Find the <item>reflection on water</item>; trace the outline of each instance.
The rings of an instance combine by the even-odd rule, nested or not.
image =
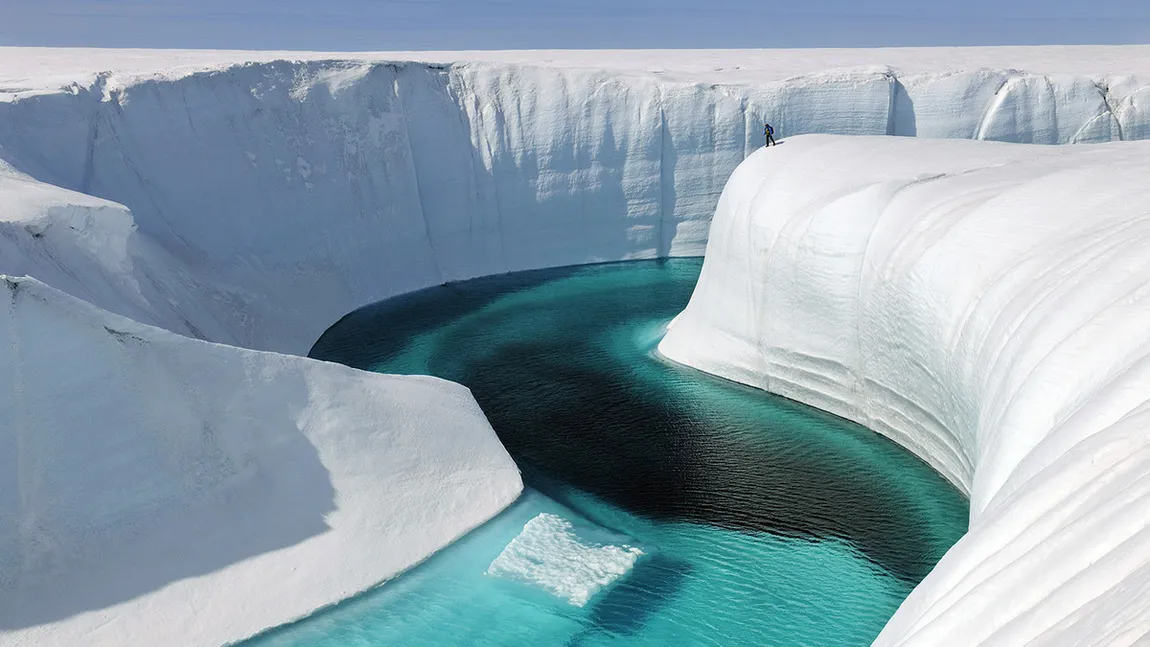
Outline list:
[[[696,259],[583,266],[491,277],[431,289],[386,301],[348,315],[319,339],[311,356],[383,372],[432,374],[468,385],[523,472],[530,490],[513,508],[418,568],[374,592],[253,641],[253,645],[866,645],[901,601],[965,529],[967,503],[944,480],[904,450],[862,428],[799,404],[661,361],[653,353],[664,325],[686,305],[701,265]],[[591,546],[638,545],[644,554],[579,608],[546,590],[580,585],[569,580],[552,586],[485,574],[494,559],[542,512],[569,520],[588,537],[599,531],[618,541],[586,539]],[[538,572],[578,579],[580,569],[548,569],[545,547]]]

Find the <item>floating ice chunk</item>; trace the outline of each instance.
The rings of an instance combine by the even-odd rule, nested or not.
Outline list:
[[[526,523],[522,532],[508,544],[487,570],[487,575],[520,581],[536,586],[581,608],[599,591],[627,573],[644,553],[639,548],[627,545],[603,544],[578,536],[572,522],[553,514],[541,513]]]

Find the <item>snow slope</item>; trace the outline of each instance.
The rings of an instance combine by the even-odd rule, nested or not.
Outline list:
[[[980,142],[805,136],[753,154],[734,172],[718,205],[702,274],[690,303],[659,347],[666,357],[803,401],[862,423],[908,447],[971,494],[971,529],[914,591],[886,627],[877,645],[1133,645],[1150,639],[1150,380],[1150,261],[1144,252],[1150,237],[1150,141],[1078,147],[1033,147]]]
[[[283,53],[0,49],[0,158],[30,178],[128,206],[141,240],[176,260],[180,278],[161,278],[163,295],[104,292],[97,305],[128,316],[147,309],[153,322],[170,330],[250,347],[301,353],[337,317],[365,303],[442,281],[528,268],[607,260],[703,253],[710,216],[729,172],[761,142],[762,121],[770,119],[783,135],[816,132],[994,139],[1042,143],[1090,142],[1150,136],[1150,65],[1146,47],[1120,48],[1005,48],[950,50],[569,53],[420,54],[433,63],[381,62],[382,55],[290,54],[299,61],[277,60]],[[1013,57],[1050,67],[1035,73],[994,67]]]
[[[522,486],[518,471],[465,387],[433,378],[382,376],[303,358],[247,350],[194,340],[112,315],[31,279],[0,278],[0,462],[0,643],[7,645],[220,645],[296,618],[390,578],[489,518],[515,499]]]

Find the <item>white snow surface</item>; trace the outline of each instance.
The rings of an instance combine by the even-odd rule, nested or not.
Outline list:
[[[71,257],[37,247],[39,259],[6,260],[73,294],[83,289],[97,306],[181,333],[261,349],[303,353],[332,321],[357,307],[398,293],[451,280],[544,266],[703,253],[711,214],[730,171],[762,142],[762,123],[770,120],[782,136],[811,132],[989,139],[1041,143],[1093,142],[1150,137],[1150,47],[1017,48],[675,52],[503,52],[352,54],[0,48],[0,159],[28,178],[125,205],[137,229],[110,236],[126,243],[114,253],[131,261],[133,284],[106,285],[79,271],[72,281],[46,275],[69,268]]]
[[[600,591],[628,573],[644,553],[640,548],[626,544],[603,543],[578,534],[573,523],[556,514],[542,513],[527,522],[519,535],[511,541],[489,566],[486,575],[519,581],[535,586],[578,607],[582,607]]]
[[[1112,75],[1150,76],[1150,45],[1091,45],[1083,46],[918,47],[894,48],[595,50],[561,50],[340,52],[0,47],[0,92],[21,94],[50,91],[75,82],[92,81],[98,74],[110,72],[129,83],[145,78],[174,79],[205,70],[220,70],[245,62],[345,60],[377,63],[403,61],[448,65],[478,63],[538,66],[561,69],[592,69],[632,75],[658,75],[665,79],[698,83],[767,83],[838,69],[889,67],[907,75],[930,74],[963,69],[1023,70],[1038,74],[1080,76],[1102,79]]]
[[[799,133],[882,134],[1060,144],[1150,138],[1150,48],[1142,47],[646,52],[291,53],[0,48],[0,273],[36,277],[10,280],[7,322],[0,330],[1,373],[15,385],[0,395],[0,437],[10,448],[0,497],[0,644],[210,644],[236,639],[347,596],[405,569],[502,508],[522,485],[470,396],[441,382],[367,375],[313,361],[235,348],[303,353],[334,320],[367,302],[445,281],[546,266],[703,253],[719,195],[731,172],[760,145],[762,122],[771,121],[785,138],[779,152],[806,147]],[[1017,447],[1003,441],[1003,459],[985,460],[971,450],[939,449],[934,464],[972,491],[981,510],[1009,479]],[[1001,147],[1022,159],[1094,154],[1090,148]],[[859,140],[875,147],[913,145],[910,141]],[[299,511],[285,503],[298,493],[311,507]],[[986,463],[985,485],[974,476],[976,460]],[[1115,162],[1113,178],[1139,167]],[[320,506],[316,483],[333,504]]]
[[[912,593],[885,628],[876,645],[1134,645],[1150,640],[1150,330],[1150,192],[1150,141],[1075,147],[1035,147],[984,142],[803,136],[752,154],[733,174],[717,207],[701,277],[688,307],[677,317],[659,350],[671,359],[802,401],[862,423],[911,449],[971,495],[970,530]]]
[[[293,356],[247,350],[188,338],[107,313],[32,279],[0,277],[0,462],[0,643],[7,645],[221,645],[294,619],[376,585],[425,558],[501,510],[516,498],[522,487],[518,471],[466,388],[437,378],[384,376]]]

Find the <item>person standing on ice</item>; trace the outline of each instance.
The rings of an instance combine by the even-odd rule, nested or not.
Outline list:
[[[766,142],[765,146],[777,145],[773,137],[774,131],[773,127],[768,123],[764,123],[764,134]]]

